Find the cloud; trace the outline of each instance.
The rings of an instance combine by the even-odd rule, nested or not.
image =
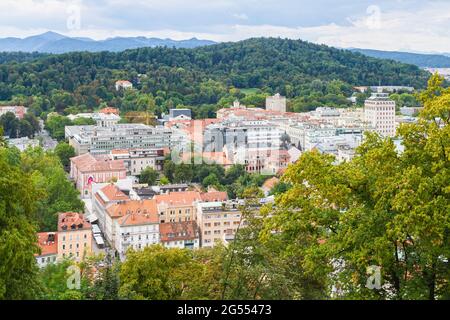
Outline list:
[[[116,0],[1,0],[0,5],[0,37],[11,36],[26,36],[50,30],[73,36],[85,36],[101,39],[116,36],[152,36],[182,39],[193,37],[218,41],[235,41],[251,37],[268,36],[301,39],[341,47],[356,47],[389,50],[403,50],[429,52],[450,52],[450,1],[440,0],[338,0],[307,0],[138,0],[130,1]],[[71,14],[67,8],[75,4],[80,8],[81,29],[67,29],[67,22]]]

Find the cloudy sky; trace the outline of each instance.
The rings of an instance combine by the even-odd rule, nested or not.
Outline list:
[[[420,52],[450,52],[450,0],[238,0],[63,0],[0,0],[0,37],[14,36],[24,37],[51,30],[67,35],[103,39],[115,36],[151,36],[178,39],[184,39],[194,37],[219,41],[235,41],[251,37],[270,36],[307,40],[339,47],[351,47]]]

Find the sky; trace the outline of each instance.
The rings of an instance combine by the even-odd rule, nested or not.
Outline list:
[[[227,41],[237,41],[252,37],[269,36],[304,40],[344,48],[366,48],[395,51],[450,53],[450,0],[270,0],[86,0],[0,0],[0,37],[26,37],[48,31],[54,31],[68,36],[89,37],[97,40],[117,36],[139,36],[169,38],[180,40],[194,37],[222,42]]]

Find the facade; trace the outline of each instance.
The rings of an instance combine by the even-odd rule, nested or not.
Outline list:
[[[36,261],[39,267],[42,268],[46,267],[49,264],[57,262],[58,250],[58,238],[57,233],[53,232],[44,232],[37,234],[38,240],[38,245],[40,248],[40,253],[35,255]]]
[[[283,97],[278,93],[273,96],[269,97],[266,98],[266,110],[273,111],[282,112],[286,112],[287,110],[287,102],[286,97]]]
[[[130,200],[129,196],[127,195],[114,184],[109,184],[94,192],[93,191],[92,204],[93,211],[98,220],[99,228],[104,231],[105,237],[108,233],[107,241],[112,241],[112,222],[107,210],[111,205],[124,202]],[[107,218],[108,220],[108,227],[107,224]]]
[[[149,126],[142,124],[117,124],[109,127],[93,126],[67,126],[65,129],[65,137],[74,148],[77,155],[87,153],[91,153],[95,155],[102,154],[108,154],[113,150],[144,149],[154,149],[169,148],[171,145],[172,130],[167,128]]]
[[[18,119],[23,119],[23,118],[27,112],[27,108],[26,108],[23,106],[0,106],[0,116],[1,116],[9,112],[13,113]]]
[[[365,117],[367,122],[373,127],[375,132],[385,137],[392,137],[396,135],[395,119],[396,105],[395,101],[391,100],[387,93],[374,93],[370,98],[365,101]]]
[[[245,226],[246,222],[242,220],[242,213],[239,211],[237,203],[231,201],[227,202],[219,202],[197,203],[197,223],[200,229],[201,235],[201,247],[213,247],[218,242],[226,243],[233,240],[238,228]]]
[[[132,247],[135,250],[139,250],[151,245],[154,245],[160,243],[159,229],[159,219],[155,201],[151,200],[145,200],[141,201],[129,201],[124,203],[113,205],[108,212],[112,213],[119,218],[113,220],[114,228],[114,233],[112,241],[114,247],[117,253],[122,260],[125,258],[127,250]]]
[[[159,215],[160,223],[170,223],[179,222],[194,221],[196,218],[196,203],[202,201],[200,193],[195,191],[186,191],[182,192],[170,192],[172,193],[158,195],[154,197],[157,205]]]
[[[165,159],[165,153],[164,149],[131,149],[127,150],[111,150],[110,156],[112,160],[122,160],[124,163],[127,170],[128,175],[140,175],[142,171],[149,167],[157,171],[162,171]]]
[[[173,223],[166,223],[160,224],[160,236],[161,244],[168,248],[191,249],[198,249],[200,244],[200,232],[198,227],[195,221],[187,221],[189,222]]]
[[[88,197],[91,190],[92,183],[104,183],[112,181],[114,179],[122,179],[126,178],[127,170],[123,161],[124,160],[112,160],[107,157],[95,157],[88,153],[70,159],[71,163],[70,173],[70,177],[75,183],[77,188],[81,193],[82,197]]]
[[[71,258],[77,261],[81,261],[83,257],[91,255],[92,251],[92,232],[91,225],[85,218],[83,214],[77,213],[70,212],[59,214],[58,219],[57,252],[58,256],[57,260],[61,260],[67,258]]]

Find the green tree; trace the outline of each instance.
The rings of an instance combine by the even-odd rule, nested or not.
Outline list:
[[[450,216],[449,175],[450,160],[449,107],[450,89],[441,87],[443,79],[435,76],[430,79],[429,88],[421,96],[424,107],[417,124],[403,124],[398,132],[403,141],[405,152],[398,152],[392,140],[388,138],[384,139],[375,134],[367,134],[365,140],[352,161],[335,165],[333,156],[320,154],[316,151],[303,154],[300,160],[287,170],[284,181],[292,184],[292,188],[277,198],[276,206],[266,223],[264,237],[271,240],[273,230],[278,230],[277,236],[292,244],[286,246],[286,253],[301,256],[305,274],[326,280],[330,288],[337,288],[337,298],[388,299],[441,299],[449,295],[449,276],[448,259],[450,246],[449,239]],[[366,273],[369,266],[380,266],[383,285],[380,289],[371,290],[366,287],[368,277]]]
[[[76,155],[74,148],[72,146],[65,142],[60,142],[55,148],[54,152],[58,157],[60,159],[61,163],[64,167],[65,168],[69,168],[70,164],[70,159]]]
[[[39,293],[39,285],[37,279],[37,267],[34,254],[40,252],[36,244],[36,227],[33,222],[33,217],[37,209],[37,202],[41,195],[38,189],[36,189],[30,176],[24,173],[17,164],[14,164],[9,161],[9,149],[5,148],[0,148],[0,260],[0,299],[32,299]]]
[[[155,185],[159,177],[159,173],[157,171],[150,167],[148,167],[142,171],[139,177],[139,182],[145,184],[149,184],[147,185],[151,186]]]

